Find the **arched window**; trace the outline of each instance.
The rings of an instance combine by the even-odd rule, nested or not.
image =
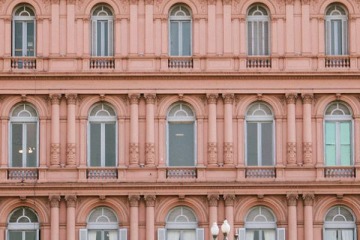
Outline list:
[[[11,114],[10,121],[10,166],[13,167],[37,167],[38,165],[38,115],[36,111],[33,107],[28,104],[23,103],[16,106],[13,110]]]
[[[166,219],[166,223],[165,228],[158,229],[158,235],[159,239],[168,240],[204,240],[204,228],[198,228],[198,222],[196,216],[190,208],[184,206],[176,207],[170,211]]]
[[[324,233],[323,240],[355,240],[356,238],[355,232],[356,226],[355,219],[352,212],[348,209],[342,206],[335,206],[330,209],[326,215],[324,225]]]
[[[258,206],[251,209],[247,215],[245,220],[245,224],[244,228],[241,228],[239,232],[240,234],[239,238],[246,240],[285,240],[285,228],[277,228],[276,220],[274,215],[271,210],[262,206]]]
[[[192,110],[189,106],[184,103],[177,103],[171,107],[168,113],[167,118],[167,129],[168,127],[167,135],[168,135],[167,139],[168,149],[167,147],[168,165],[171,166],[195,166],[195,116]]]
[[[116,166],[117,152],[117,118],[114,110],[107,104],[103,103],[94,106],[90,112],[89,118],[88,131],[88,162],[89,166],[99,166],[103,167],[108,166]]]
[[[38,218],[36,214],[32,209],[25,207],[21,207],[14,210],[10,215],[8,220],[7,235],[7,240],[39,240],[39,223]]]
[[[352,114],[349,108],[344,104],[340,102],[334,102],[328,106],[325,112],[325,162],[327,166],[349,166],[353,164],[352,149],[352,135],[353,130],[352,125]]]
[[[348,18],[346,10],[341,5],[337,4],[331,4],[326,11],[325,21],[326,27],[325,25],[326,37],[326,55],[348,55],[348,25],[347,20]]]
[[[192,56],[192,19],[191,12],[187,6],[181,5],[176,5],[170,10],[169,17],[169,42],[170,56]]]
[[[248,10],[247,21],[248,51],[248,55],[270,55],[269,47],[270,43],[269,42],[269,16],[268,12],[264,6],[260,5],[254,5]]]
[[[119,232],[119,226],[118,219],[116,215],[110,208],[104,207],[97,207],[92,211],[88,217],[87,222],[87,229],[80,229],[80,234],[79,239],[82,240],[126,240],[127,233],[126,229],[122,229],[121,228]]]
[[[13,13],[12,30],[12,56],[35,56],[36,46],[36,30],[35,17],[35,13],[32,8],[28,5],[21,5],[15,9]]]
[[[111,10],[108,6],[104,5],[98,5],[92,12],[91,20],[92,22],[92,56],[113,56],[113,14]]]
[[[247,112],[246,119],[246,152],[247,166],[274,166],[274,121],[273,114],[270,108],[265,104],[261,102],[257,102],[252,104]]]

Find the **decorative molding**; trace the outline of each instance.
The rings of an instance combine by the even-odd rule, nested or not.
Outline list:
[[[26,102],[27,100],[27,95],[25,94],[21,94],[21,100],[22,102]]]
[[[130,104],[139,104],[139,102],[140,94],[130,94],[129,93],[128,98],[130,102]]]
[[[217,207],[218,205],[219,195],[217,194],[209,194],[207,198],[208,198],[208,202],[210,207]]]
[[[105,101],[105,96],[106,98],[105,94],[99,94],[99,100],[101,101]]]
[[[232,164],[233,162],[233,143],[231,142],[225,142],[224,145],[224,163],[227,164]]]
[[[295,93],[289,93],[285,94],[286,103],[289,104],[295,104],[297,99],[297,94]]]
[[[140,195],[129,195],[128,199],[129,201],[130,207],[138,207],[139,205]]]
[[[208,0],[208,5],[215,5],[216,4],[216,0]]]
[[[211,164],[217,164],[217,143],[215,142],[208,142],[208,163]]]
[[[60,0],[51,0],[51,3],[54,4],[59,4],[60,2]]]
[[[148,5],[153,5],[154,4],[154,0],[145,0],[145,4]]]
[[[296,143],[294,142],[288,142],[287,145],[287,152],[288,164],[296,164]]]
[[[209,104],[216,104],[217,102],[218,94],[215,94],[211,93],[206,95],[208,105]]]
[[[144,198],[146,203],[146,207],[154,207],[155,205],[156,199],[156,195],[145,195]]]
[[[67,146],[67,152],[66,150],[67,156],[67,165],[75,165],[76,161],[76,144],[74,143],[68,143]]]
[[[130,5],[137,5],[138,4],[138,0],[130,0]]]
[[[53,208],[59,208],[61,198],[60,195],[50,195],[49,197],[50,207]]]
[[[287,201],[287,205],[290,206],[296,206],[297,204],[298,194],[294,193],[289,193],[289,195],[288,193],[286,197]]]
[[[303,154],[304,164],[311,164],[312,162],[312,142],[304,142],[303,145]]]
[[[77,199],[76,195],[66,195],[65,197],[66,203],[68,208],[72,207],[75,208],[76,206]]]
[[[232,4],[232,0],[223,0],[223,4],[226,5],[231,5]]]
[[[67,104],[69,105],[73,105],[76,104],[77,96],[76,94],[66,94],[65,96],[67,100]]]
[[[303,102],[303,104],[312,104],[312,103],[314,99],[314,95],[310,93],[305,93],[301,94],[301,95]]]
[[[294,0],[284,0],[286,1],[286,5],[294,5]]]
[[[234,98],[235,98],[233,93],[224,93],[226,94],[222,94],[223,100],[224,98],[224,103],[227,104],[233,104],[234,100]]]
[[[240,0],[233,0],[232,3],[232,7],[233,13],[237,14],[240,13]]]
[[[310,0],[301,0],[303,5],[309,5],[310,4]]]
[[[59,105],[60,103],[61,98],[61,94],[50,94],[49,97],[50,100],[52,105]]]
[[[236,199],[236,196],[233,194],[225,194],[224,196],[223,194],[224,201],[225,199],[225,206],[234,206],[234,203]]]
[[[146,102],[146,104],[155,104],[156,98],[156,94],[146,94],[144,95]]]
[[[147,165],[151,165],[155,163],[155,147],[154,143],[147,143],[145,144],[146,158],[146,163]]]
[[[67,3],[73,5],[75,5],[76,4],[76,0],[67,0]]]
[[[130,164],[133,165],[140,163],[139,162],[139,144],[137,143],[130,143]]]
[[[50,150],[51,159],[49,160],[51,161],[50,164],[53,165],[59,165],[60,161],[60,144],[58,143],[51,143]]]
[[[313,206],[315,197],[316,196],[312,193],[306,193],[302,196],[304,201],[304,205],[306,206]]]

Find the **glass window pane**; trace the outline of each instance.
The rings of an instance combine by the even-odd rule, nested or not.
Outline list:
[[[190,21],[183,21],[182,24],[182,56],[190,56],[191,54],[191,25]]]
[[[173,56],[179,56],[179,23],[174,21],[171,21],[170,24],[170,55]]]
[[[102,23],[101,21],[97,21],[97,34],[96,38],[97,37],[96,56],[102,56],[101,47],[103,39],[102,37],[102,33],[101,29],[102,29],[101,25]]]
[[[181,240],[196,240],[196,232],[193,230],[182,230],[182,236]]]
[[[27,47],[26,45],[27,51],[27,56],[35,56],[35,51],[34,53],[35,48],[34,27],[34,21],[31,21],[27,22]]]
[[[169,166],[195,166],[194,155],[194,123],[192,122],[190,123],[169,123],[169,162]]]
[[[180,231],[178,230],[167,230],[167,238],[165,239],[170,240],[180,240]]]
[[[264,34],[263,39],[264,37],[264,43],[265,47],[264,52],[263,54],[265,55],[269,55],[269,31],[268,24],[269,24],[267,20],[265,23],[264,21]]]
[[[341,240],[353,240],[354,238],[354,234],[352,229],[342,229],[340,230],[341,232]]]
[[[22,139],[23,133],[22,135],[23,129],[23,125],[21,124],[17,124],[13,123],[12,126],[12,150],[12,167],[22,167],[22,161],[23,151],[22,147],[23,137]]]
[[[263,230],[263,239],[266,240],[275,240],[275,235],[276,237],[275,230],[271,230],[273,229],[269,230]]]
[[[250,166],[257,166],[258,164],[258,158],[257,147],[258,149],[257,142],[258,141],[257,134],[257,123],[249,122],[247,124],[247,165]]]
[[[248,23],[248,55],[253,55],[252,47],[253,45],[253,32],[252,23],[250,20]]]
[[[96,123],[90,123],[90,147],[90,166],[101,166],[101,125]]]
[[[265,123],[261,123],[261,142],[262,150],[261,148],[262,156],[262,165],[265,166],[272,166],[273,164],[273,125],[271,122],[267,122]]]
[[[340,125],[340,138],[341,144],[344,144],[349,145],[351,142],[351,123],[349,122],[341,122]]]
[[[9,231],[9,240],[22,240],[22,232],[20,231]]]
[[[104,35],[102,40],[103,40],[104,50],[103,56],[109,56],[109,48],[108,44],[109,40],[108,21],[104,21]]]
[[[26,231],[25,234],[25,239],[28,240],[37,240],[36,238],[37,232],[35,231]]]
[[[323,239],[330,240],[337,240],[337,231],[336,229],[332,230],[334,229],[326,229],[325,232],[325,238]]]
[[[116,166],[116,128],[115,123],[111,123],[109,124],[105,124],[105,166]]]
[[[37,123],[28,123],[26,124],[27,130],[27,142],[26,151],[27,157],[26,161],[27,167],[36,167],[37,165]]]
[[[334,122],[326,122],[325,125],[325,153],[326,165],[328,166],[332,166],[336,165],[336,145],[335,147],[336,139],[336,123]]]
[[[15,31],[14,35],[15,41],[15,47],[14,52],[15,56],[23,56],[22,44],[23,40],[23,22],[17,21],[15,21]]]

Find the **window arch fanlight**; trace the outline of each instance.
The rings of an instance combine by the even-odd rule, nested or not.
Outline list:
[[[27,207],[21,207],[14,210],[10,215],[8,220],[8,224],[6,232],[7,236],[7,240],[39,240],[39,223],[37,215],[33,210]]]
[[[9,145],[10,151],[10,167],[38,167],[38,143],[39,139],[38,122],[38,115],[35,109],[30,105],[26,103],[23,103],[16,106],[12,111],[10,119],[10,140]]]
[[[192,56],[192,16],[191,12],[189,8],[183,4],[178,4],[171,8],[169,12],[169,47],[170,51],[169,56]]]
[[[325,219],[323,231],[324,231],[323,238],[325,240],[356,240],[356,225],[354,216],[351,210],[343,206],[334,206],[326,213]]]
[[[353,131],[352,114],[350,109],[344,103],[336,101],[332,103],[327,107],[325,111],[324,124],[325,154],[325,162],[327,166],[349,166],[353,164]]]
[[[348,16],[347,12],[343,6],[339,4],[335,3],[330,5],[326,10],[325,22],[326,40],[326,55],[348,55]]]
[[[105,103],[101,103],[95,105],[91,110],[89,114],[88,121],[88,165],[94,167],[103,167],[116,166],[117,152],[117,117],[115,112],[112,107]]]
[[[92,56],[101,56],[99,57],[108,56],[113,56],[113,44],[114,40],[113,33],[113,18],[114,18],[112,10],[106,5],[98,5],[93,9],[91,17],[92,27]]]
[[[196,135],[195,116],[193,111],[190,106],[184,103],[177,103],[172,106],[169,111],[167,115],[167,146],[168,166],[195,166],[195,160],[196,150],[195,143]]]
[[[274,118],[273,113],[269,106],[262,102],[256,102],[250,106],[247,112],[246,117],[246,154],[247,166],[274,166],[274,138],[275,140],[274,131]]]
[[[277,228],[276,219],[272,211],[266,207],[262,206],[256,206],[249,211],[245,218],[245,223],[244,228],[240,228],[240,239],[253,240],[285,240],[285,228]]]
[[[269,55],[270,53],[269,49],[270,44],[269,37],[269,16],[268,11],[262,4],[257,4],[250,7],[248,11],[247,20],[248,51],[248,55]]]
[[[165,228],[158,229],[158,240],[204,240],[204,228],[198,228],[198,222],[196,216],[193,211],[189,207],[183,206],[178,206],[169,211],[168,215],[166,219],[166,223]]]
[[[31,6],[27,4],[22,4],[14,9],[12,20],[12,56],[19,57],[26,56],[31,57],[35,56],[36,48],[36,23],[35,12]]]

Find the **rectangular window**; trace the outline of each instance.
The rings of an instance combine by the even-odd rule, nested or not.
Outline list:
[[[105,166],[116,166],[116,127],[115,123],[107,123],[109,124],[104,124],[105,130]]]
[[[91,123],[90,126],[90,132],[89,136],[90,140],[90,166],[94,166],[93,167],[97,166],[101,166],[101,124],[95,123]]]
[[[247,166],[274,166],[273,159],[273,122],[247,122]]]
[[[180,23],[175,21],[171,21],[170,24],[170,55],[173,56],[178,56],[180,55],[179,48],[179,27]]]
[[[169,127],[168,125],[169,133],[169,150],[168,148],[169,156],[169,166],[195,166],[195,154],[194,130],[194,123],[173,123],[169,122]]]

